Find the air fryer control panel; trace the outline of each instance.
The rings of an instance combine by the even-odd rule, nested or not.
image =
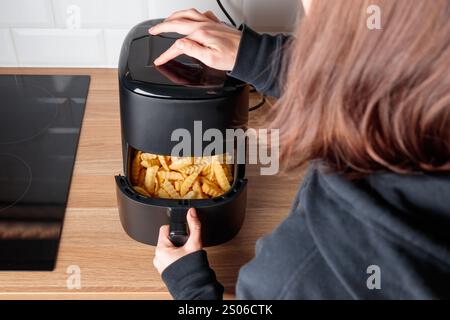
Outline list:
[[[226,72],[213,69],[205,65],[196,59],[182,55],[160,66],[154,66],[154,60],[173,45],[176,37],[156,36],[149,35],[133,40],[130,47],[130,54],[128,59],[129,73],[129,79],[147,84],[149,86],[162,86],[175,87],[179,86],[203,88],[222,88],[226,77]]]

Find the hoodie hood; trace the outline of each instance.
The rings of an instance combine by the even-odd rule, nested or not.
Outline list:
[[[357,181],[351,181],[337,173],[325,173],[318,164],[310,172],[300,196],[300,203],[304,206],[308,227],[321,254],[334,273],[355,299],[371,299],[379,297],[396,299],[409,298],[417,299],[438,298],[449,298],[450,278],[450,177],[442,175],[402,175],[391,173],[378,173]],[[379,284],[374,288],[374,279],[371,275],[378,277]]]

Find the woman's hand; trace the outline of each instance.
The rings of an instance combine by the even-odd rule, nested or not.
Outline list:
[[[155,252],[155,256],[153,262],[154,265],[160,274],[172,263],[186,255],[202,249],[201,236],[201,223],[197,216],[195,208],[190,208],[187,214],[187,220],[190,233],[189,238],[183,247],[177,247],[173,245],[169,238],[169,226],[165,225],[160,228],[158,243]]]
[[[149,29],[150,34],[155,35],[166,32],[174,32],[185,35],[186,37],[176,40],[174,44],[154,61],[155,65],[161,65],[183,53],[199,60],[206,65],[215,69],[224,70],[228,71],[233,69],[235,63],[241,36],[241,32],[220,22],[218,18],[211,12],[200,13],[195,9],[191,9],[175,12],[161,23]]]

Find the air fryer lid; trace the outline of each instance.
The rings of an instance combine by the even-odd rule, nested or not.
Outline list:
[[[153,62],[159,55],[165,51],[179,38],[184,36],[174,33],[167,33],[156,36],[140,34],[138,37],[132,37],[129,47],[127,63],[128,72],[125,75],[125,86],[129,89],[137,93],[161,98],[182,99],[196,99],[220,97],[228,94],[234,91],[237,85],[243,85],[240,82],[227,76],[226,72],[214,69],[207,66],[196,59],[183,55],[172,60],[161,66],[155,66]]]

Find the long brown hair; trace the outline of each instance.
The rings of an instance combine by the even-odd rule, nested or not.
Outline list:
[[[321,159],[332,169],[355,176],[361,176],[384,170],[400,173],[431,172],[450,172],[450,0],[313,0],[311,10],[298,27],[286,68],[287,77],[283,79],[285,86],[284,92],[271,114],[271,127],[280,128],[281,158],[289,162],[289,167],[295,167],[316,159]],[[367,28],[367,8],[371,5],[378,5],[381,10],[381,30]]]

